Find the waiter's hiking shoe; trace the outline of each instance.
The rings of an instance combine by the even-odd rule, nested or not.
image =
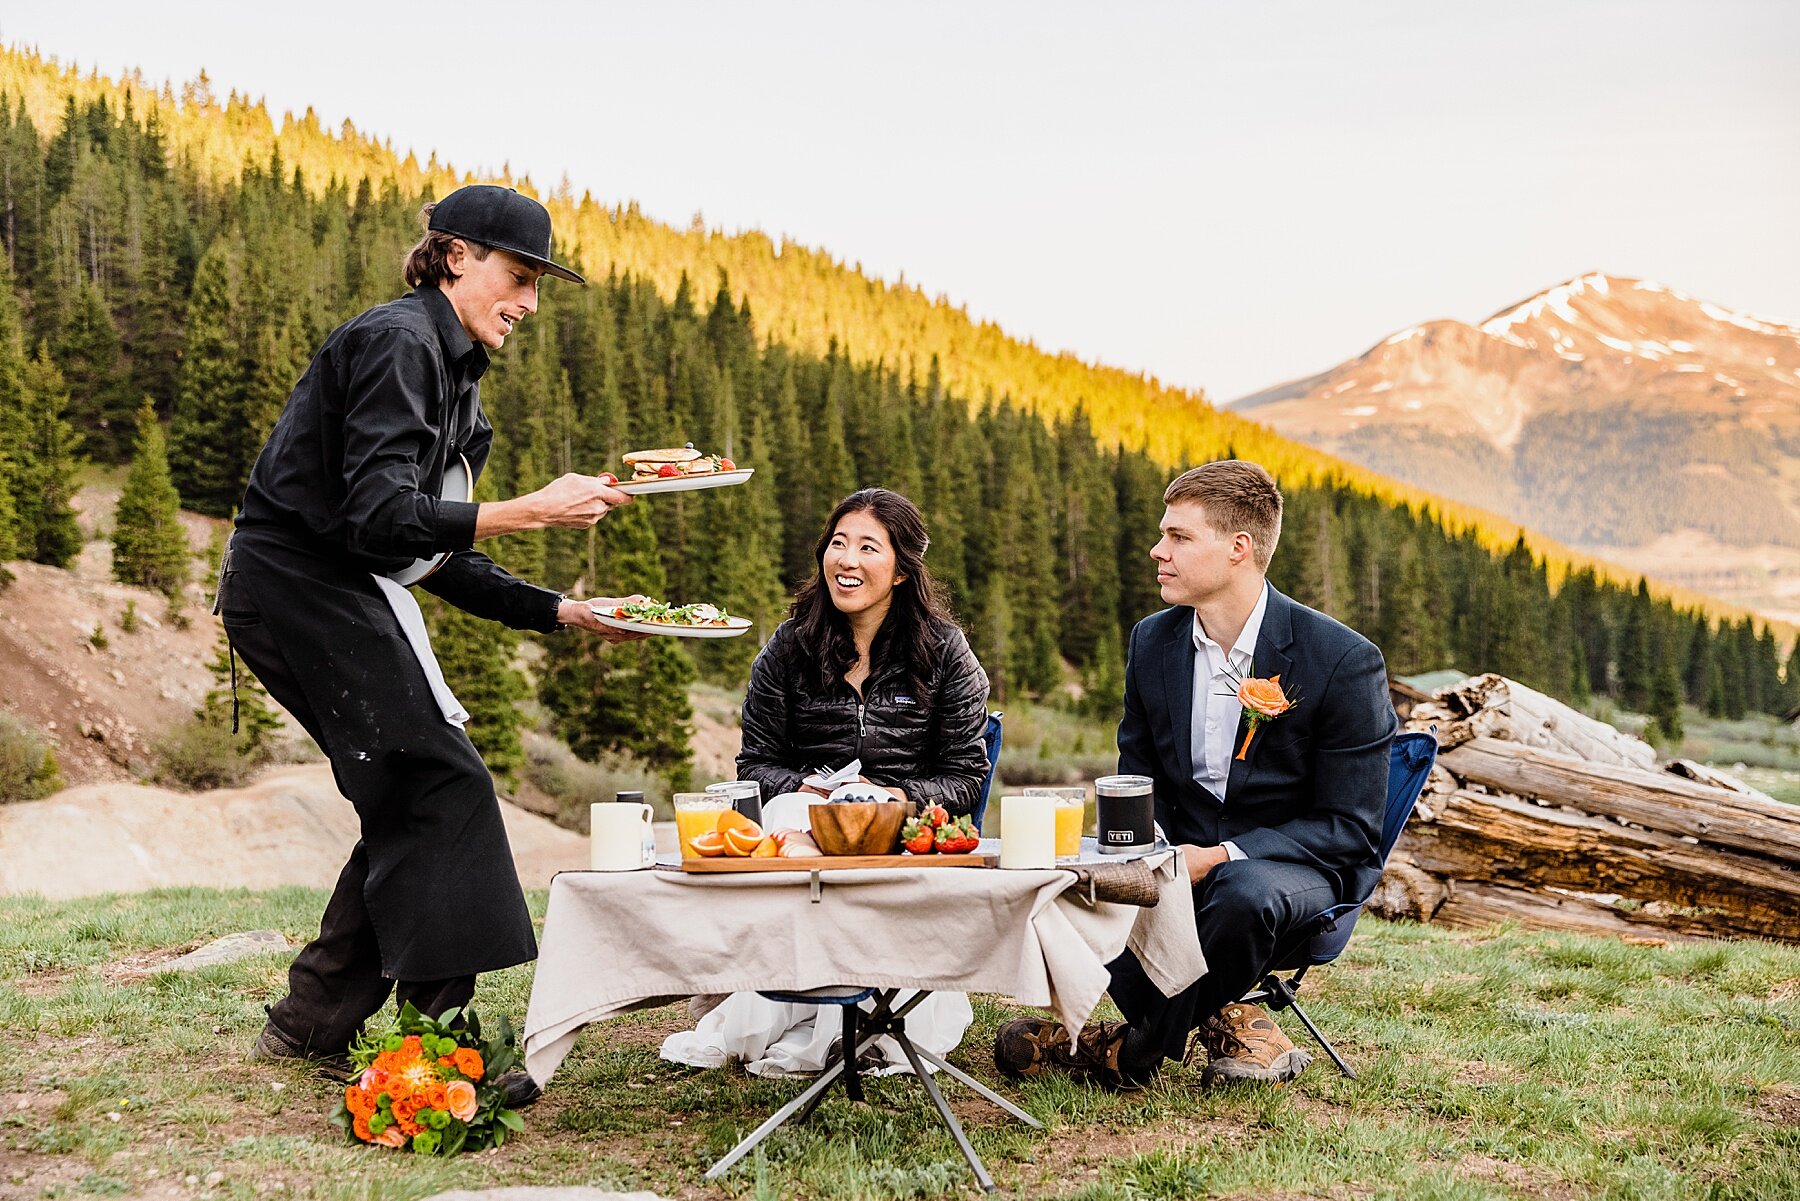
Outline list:
[[[542,1095],[542,1089],[524,1069],[514,1069],[503,1074],[494,1082],[505,1091],[505,1104],[508,1108],[519,1109],[536,1103]]]
[[[352,1069],[347,1054],[323,1055],[313,1053],[285,1033],[269,1019],[250,1050],[248,1058],[253,1061],[275,1062],[280,1061],[298,1061],[311,1064],[327,1075],[337,1078],[346,1078]]]
[[[1061,1023],[1040,1018],[1020,1018],[1002,1024],[996,1034],[994,1053],[996,1066],[1003,1074],[1020,1079],[1040,1078],[1054,1072],[1063,1072],[1080,1079],[1087,1079],[1116,1090],[1128,1091],[1143,1088],[1144,1081],[1128,1075],[1119,1065],[1128,1025],[1122,1021],[1091,1023],[1072,1041]]]
[[[1198,1041],[1207,1049],[1209,1061],[1202,1075],[1203,1084],[1210,1086],[1237,1081],[1285,1082],[1296,1078],[1312,1060],[1311,1053],[1295,1047],[1270,1017],[1257,1006],[1237,1003],[1228,1006],[1207,1018],[1197,1030]]]

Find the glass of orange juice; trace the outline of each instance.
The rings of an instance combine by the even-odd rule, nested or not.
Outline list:
[[[680,850],[683,858],[700,858],[692,845],[694,837],[717,830],[720,813],[732,809],[732,797],[717,793],[697,792],[675,793],[673,800]]]
[[[1074,861],[1080,857],[1080,842],[1086,823],[1087,791],[1085,787],[1029,787],[1022,790],[1024,795],[1051,796],[1057,799],[1055,818],[1055,853],[1058,861]]]

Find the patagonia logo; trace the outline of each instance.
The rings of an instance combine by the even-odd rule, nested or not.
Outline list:
[[[894,697],[894,704],[902,706],[912,706],[916,705],[916,701],[912,696],[906,695],[898,695]]]

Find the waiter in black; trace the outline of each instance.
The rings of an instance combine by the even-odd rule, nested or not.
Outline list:
[[[430,1016],[471,1001],[477,975],[532,960],[537,947],[489,772],[461,727],[448,721],[392,607],[373,577],[446,552],[449,558],[421,586],[454,606],[515,628],[547,632],[573,624],[617,640],[581,602],[518,580],[471,546],[499,534],[551,527],[585,528],[631,498],[592,477],[568,474],[530,495],[482,505],[438,498],[446,466],[461,454],[477,477],[489,453],[493,433],[479,402],[479,378],[516,323],[536,310],[541,275],[585,281],[551,259],[551,221],[543,205],[506,187],[462,187],[425,209],[426,233],[403,264],[411,294],[369,310],[333,331],[296,387],[253,469],[221,575],[220,610],[230,641],[275,699],[302,724],[331,760],[337,785],[358,812],[362,832],[323,915],[320,935],[300,951],[289,972],[289,995],[272,1007],[252,1055],[341,1060],[353,1038],[393,991]],[[536,1087],[521,1072],[509,1089],[515,1104],[535,1099]]]

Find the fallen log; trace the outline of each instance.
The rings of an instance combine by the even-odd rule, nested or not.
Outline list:
[[[1697,783],[1673,774],[1577,761],[1501,740],[1480,737],[1442,754],[1439,761],[1454,776],[1468,782],[1628,821],[1654,830],[1688,836],[1714,845],[1762,854],[1789,864],[1800,864],[1800,807]]]
[[[1471,928],[1504,922],[1515,923],[1527,929],[1567,931],[1586,934],[1615,936],[1637,945],[1654,945],[1667,940],[1690,940],[1699,934],[1671,928],[1652,911],[1620,910],[1599,899],[1560,892],[1537,892],[1495,883],[1454,881],[1432,919],[1450,928]]]
[[[1575,710],[1550,697],[1500,675],[1491,673],[1467,679],[1438,691],[1435,702],[1451,720],[1439,732],[1453,734],[1452,740],[1439,739],[1442,746],[1463,742],[1463,736],[1495,738],[1572,756],[1587,761],[1650,769],[1655,764],[1655,751],[1647,743]],[[1433,718],[1440,712],[1434,706],[1417,706],[1408,725],[1416,729],[1422,717]]]
[[[1521,798],[1461,791],[1438,799],[1434,821],[1409,824],[1400,845],[1418,869],[1452,882],[1452,891],[1472,881],[1540,890],[1551,888],[1584,893],[1617,894],[1633,905],[1659,907],[1645,918],[1646,923],[1683,932],[1760,937],[1800,943],[1800,869],[1757,855],[1703,847],[1673,834],[1631,827],[1584,813],[1538,805]]]
[[[1689,759],[1673,759],[1664,766],[1667,772],[1705,785],[1748,796],[1776,805],[1774,798],[1750,786],[1735,776]]]

